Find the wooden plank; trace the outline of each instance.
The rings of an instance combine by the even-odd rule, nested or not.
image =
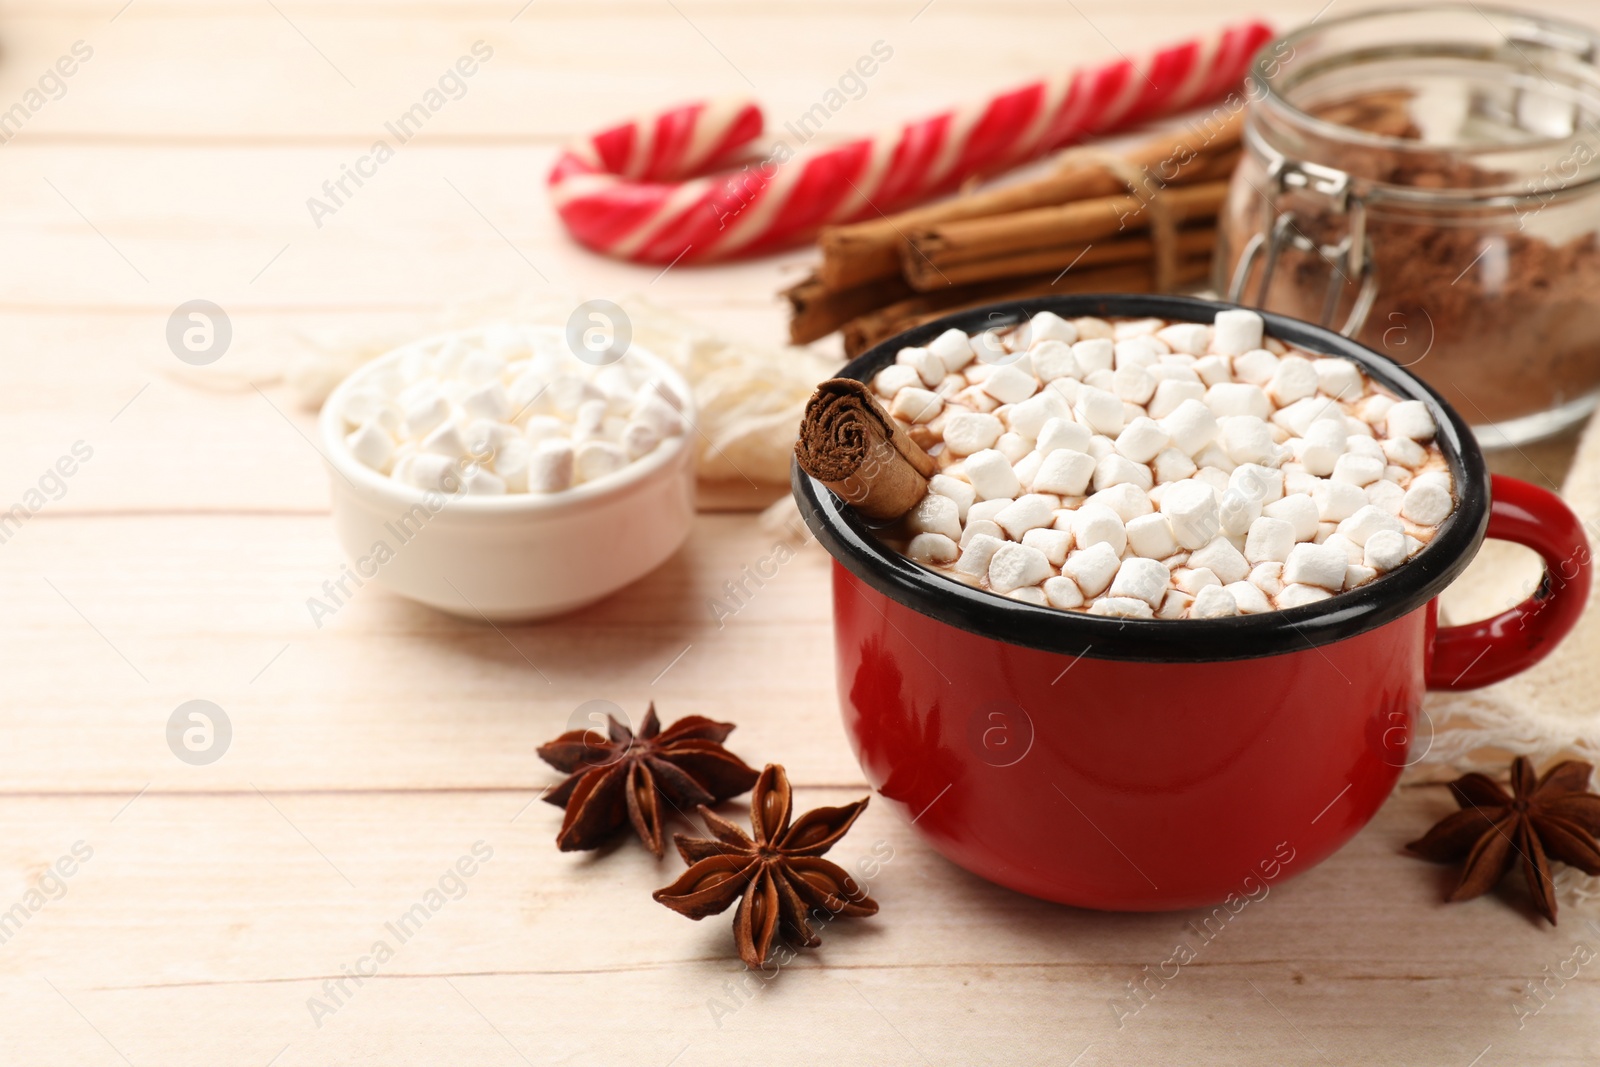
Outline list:
[[[881,916],[829,927],[823,946],[742,995],[726,917],[693,925],[648,900],[679,868],[630,844],[591,858],[558,854],[549,842],[558,813],[541,804],[518,817],[520,798],[502,795],[144,796],[117,816],[109,798],[0,801],[0,848],[30,881],[80,839],[95,853],[0,953],[0,1036],[19,1063],[118,1063],[106,1043],[135,1063],[265,1062],[288,1047],[279,1064],[441,1061],[517,1062],[505,1042],[534,1062],[753,1063],[799,1045],[829,1063],[1169,1062],[1202,1063],[1465,1063],[1493,1048],[1492,1062],[1582,1064],[1600,1052],[1592,1022],[1600,986],[1576,977],[1518,1030],[1524,985],[1570,957],[1574,940],[1599,941],[1582,923],[1544,929],[1497,900],[1440,906],[1441,870],[1397,855],[1397,846],[1450,804],[1440,789],[1403,791],[1357,840],[1320,868],[1275,886],[1204,944],[1188,926],[1202,914],[1106,915],[1045,904],[989,885],[953,868],[918,842],[898,816],[874,806],[836,853],[847,864],[881,841],[893,854],[872,883]],[[388,928],[479,840],[494,852],[403,944]],[[1180,940],[1199,953],[1130,1014],[1126,985],[1160,966]],[[323,989],[382,940],[395,955],[339,1003]],[[796,800],[805,805],[845,801],[849,789],[804,789]],[[337,1007],[316,1025],[306,1002],[314,996]],[[175,1028],[174,1016],[204,1021]]]

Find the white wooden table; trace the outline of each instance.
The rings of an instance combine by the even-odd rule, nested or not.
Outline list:
[[[1589,962],[1518,1028],[1526,988],[1600,937],[1574,916],[1552,931],[1494,898],[1449,908],[1437,904],[1450,873],[1401,856],[1400,846],[1453,806],[1440,789],[1403,789],[1365,832],[1324,866],[1275,888],[1130,1017],[1126,993],[1184,937],[1189,915],[1104,915],[1051,906],[988,885],[934,856],[885,807],[872,807],[840,850],[846,860],[886,841],[895,856],[873,886],[881,916],[828,929],[824,948],[745,988],[725,918],[693,925],[648,899],[680,869],[629,844],[587,857],[554,850],[559,811],[533,799],[558,778],[533,755],[586,699],[738,721],[730,746],[754,762],[785,762],[806,808],[865,791],[836,719],[824,555],[811,545],[720,629],[706,601],[774,541],[749,513],[704,513],[685,551],[634,588],[560,623],[492,629],[440,616],[369,587],[318,630],[304,605],[339,568],[321,465],[280,373],[298,331],[401,332],[457,300],[537,289],[599,297],[642,290],[725,331],[772,343],[783,335],[774,291],[806,256],[667,274],[605,262],[566,244],[541,195],[554,146],[572,134],[671,99],[754,90],[775,124],[808,108],[876,39],[895,54],[826,135],[865,130],[1053,68],[1205,29],[1249,10],[1248,3],[843,0],[758,4],[728,0],[478,0],[454,4],[392,0],[14,0],[0,5],[0,109],[12,106],[81,40],[92,53],[0,148],[1,509],[46,482],[38,510],[0,546],[0,1062],[19,1065],[640,1064],[1594,1063],[1600,1056],[1600,964]],[[316,227],[306,204],[479,39],[494,56],[374,177]],[[178,363],[163,336],[173,308],[200,297],[224,307],[235,334],[228,356],[200,370]],[[224,708],[233,736],[220,760],[193,767],[168,750],[168,716],[193,698]],[[491,856],[402,943],[389,928],[475,848]],[[79,442],[93,454],[59,484],[44,475]],[[1274,5],[1284,26],[1314,15],[1321,0]]]

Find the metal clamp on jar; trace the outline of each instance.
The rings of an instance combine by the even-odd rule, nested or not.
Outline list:
[[[1221,219],[1216,285],[1231,298],[1340,329],[1425,378],[1470,420],[1486,448],[1513,445],[1554,434],[1588,416],[1600,390],[1600,36],[1578,27],[1520,13],[1465,4],[1381,11],[1313,24],[1264,49],[1251,72],[1245,151]]]

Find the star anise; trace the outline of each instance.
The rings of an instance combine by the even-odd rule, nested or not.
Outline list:
[[[658,858],[663,853],[663,802],[686,816],[698,806],[720,802],[751,789],[759,773],[721,745],[736,726],[699,716],[682,717],[662,732],[652,702],[637,736],[609,714],[605,738],[594,729],[572,730],[536,750],[547,763],[571,775],[543,799],[567,810],[556,842],[562,851],[597,849],[627,821]]]
[[[753,839],[733,823],[702,807],[700,814],[717,840],[674,836],[674,841],[689,868],[671,885],[654,892],[653,899],[694,920],[723,912],[736,900],[741,900],[733,924],[739,955],[748,968],[759,969],[768,957],[777,933],[806,948],[821,944],[807,918],[829,921],[836,915],[862,917],[876,914],[878,906],[843,868],[820,857],[843,837],[871,798],[840,807],[817,808],[791,823],[791,790],[784,768],[773,763],[764,769],[750,796]]]
[[[1600,874],[1600,797],[1587,791],[1593,767],[1581,761],[1563,761],[1536,778],[1531,761],[1519,755],[1511,766],[1511,793],[1483,774],[1469,773],[1448,786],[1462,808],[1435,825],[1422,839],[1405,846],[1421,857],[1438,862],[1466,861],[1461,877],[1448,900],[1461,901],[1478,897],[1499,883],[1503,875],[1520,861],[1536,909],[1554,925],[1557,911],[1549,860],[1556,859],[1593,875]]]

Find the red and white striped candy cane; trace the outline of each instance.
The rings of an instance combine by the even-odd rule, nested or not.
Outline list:
[[[1170,46],[1138,61],[1125,60],[1043,79],[1001,94],[976,107],[955,108],[887,132],[792,155],[780,148],[760,164],[728,172],[764,128],[760,107],[747,100],[698,102],[618,125],[564,150],[548,177],[550,195],[564,224],[577,240],[595,251],[642,263],[717,260],[766,252],[808,239],[821,227],[887,213],[954,189],[970,177],[993,175],[1090,135],[1107,133],[1220,97],[1240,84],[1252,55],[1274,34],[1267,25],[1250,21],[1211,37]]]

